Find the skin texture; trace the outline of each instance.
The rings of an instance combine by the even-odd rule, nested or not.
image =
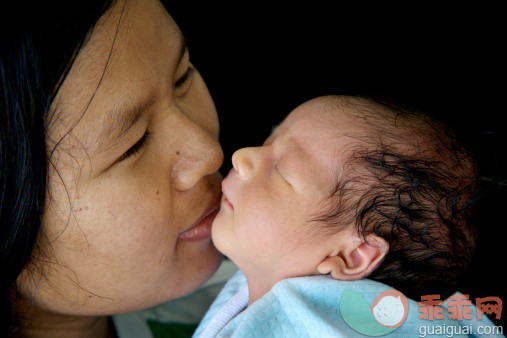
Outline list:
[[[221,208],[213,224],[212,233],[213,240],[218,249],[233,260],[244,273],[249,286],[250,304],[269,291],[274,284],[284,278],[330,273],[335,278],[345,280],[361,279],[377,266],[388,251],[388,243],[372,234],[368,236],[368,241],[358,235],[352,224],[343,224],[339,230],[330,231],[329,227],[309,221],[330,205],[330,195],[338,180],[342,177],[346,150],[357,141],[347,135],[358,135],[367,131],[367,127],[357,119],[350,109],[345,107],[340,99],[335,97],[324,97],[309,101],[294,110],[260,147],[244,148],[235,152],[232,158],[233,168],[222,183],[223,195]]]
[[[223,153],[218,142],[219,126],[215,107],[203,80],[190,62],[188,51],[182,52],[183,37],[176,24],[157,0],[134,0],[127,3],[119,1],[102,17],[85,46],[79,53],[54,102],[54,111],[47,130],[47,145],[51,163],[42,232],[31,263],[17,280],[24,301],[18,302],[19,313],[30,317],[25,333],[34,336],[41,334],[69,337],[82,334],[97,337],[107,335],[107,315],[132,311],[153,306],[193,291],[216,271],[222,258],[209,237],[196,240],[183,239],[182,233],[188,230],[201,218],[219,205],[221,178],[217,171],[223,162]],[[139,117],[126,131],[119,131],[121,121],[137,110]],[[143,145],[131,151],[147,131],[149,133]]]

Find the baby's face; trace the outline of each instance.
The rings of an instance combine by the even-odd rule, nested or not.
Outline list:
[[[329,121],[336,118],[336,113],[330,114],[329,107],[324,99],[316,99],[306,103],[296,109],[275,129],[262,146],[258,147],[241,149],[234,153],[232,160],[234,167],[222,183],[223,194],[220,211],[212,226],[212,238],[217,248],[234,261],[245,274],[259,274],[273,277],[278,279],[317,273],[316,268],[322,257],[327,257],[322,244],[329,239],[325,230],[313,223],[308,221],[323,211],[330,201],[329,197],[340,176],[342,149],[350,142],[348,138],[337,137],[336,126],[330,127]],[[340,125],[344,131],[349,128],[346,119]]]

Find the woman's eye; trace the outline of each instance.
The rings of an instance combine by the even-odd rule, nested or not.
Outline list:
[[[192,73],[194,69],[192,67],[188,67],[188,68],[184,75],[178,79],[175,83],[175,87],[180,87],[186,83]]]
[[[117,161],[121,161],[131,157],[138,153],[146,144],[149,136],[149,132],[147,131],[146,131],[142,138],[135,144],[124,153]]]

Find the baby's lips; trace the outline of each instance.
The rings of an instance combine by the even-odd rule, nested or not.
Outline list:
[[[231,208],[233,211],[234,209],[234,208],[232,204],[224,194],[224,198],[223,200],[224,204]]]
[[[225,204],[232,209],[234,209],[234,208],[228,197],[226,190],[227,178],[230,176],[228,175],[222,182],[222,200],[224,203]]]

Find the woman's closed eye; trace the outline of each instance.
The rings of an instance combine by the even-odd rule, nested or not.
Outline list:
[[[188,70],[175,82],[175,88],[177,89],[181,89],[184,85],[188,83],[191,78],[192,73],[194,72],[194,68],[190,66],[186,69]]]
[[[146,144],[150,135],[147,130],[138,142],[137,142],[122,155],[118,159],[116,162],[119,162],[127,159],[139,153]],[[194,68],[189,66],[183,76],[180,77],[175,83],[175,88],[186,92],[186,84],[190,83],[192,72],[193,74]]]
[[[146,144],[150,135],[148,131],[146,131],[142,138],[137,142],[122,155],[117,161],[122,161],[135,155],[141,151],[142,149]]]

